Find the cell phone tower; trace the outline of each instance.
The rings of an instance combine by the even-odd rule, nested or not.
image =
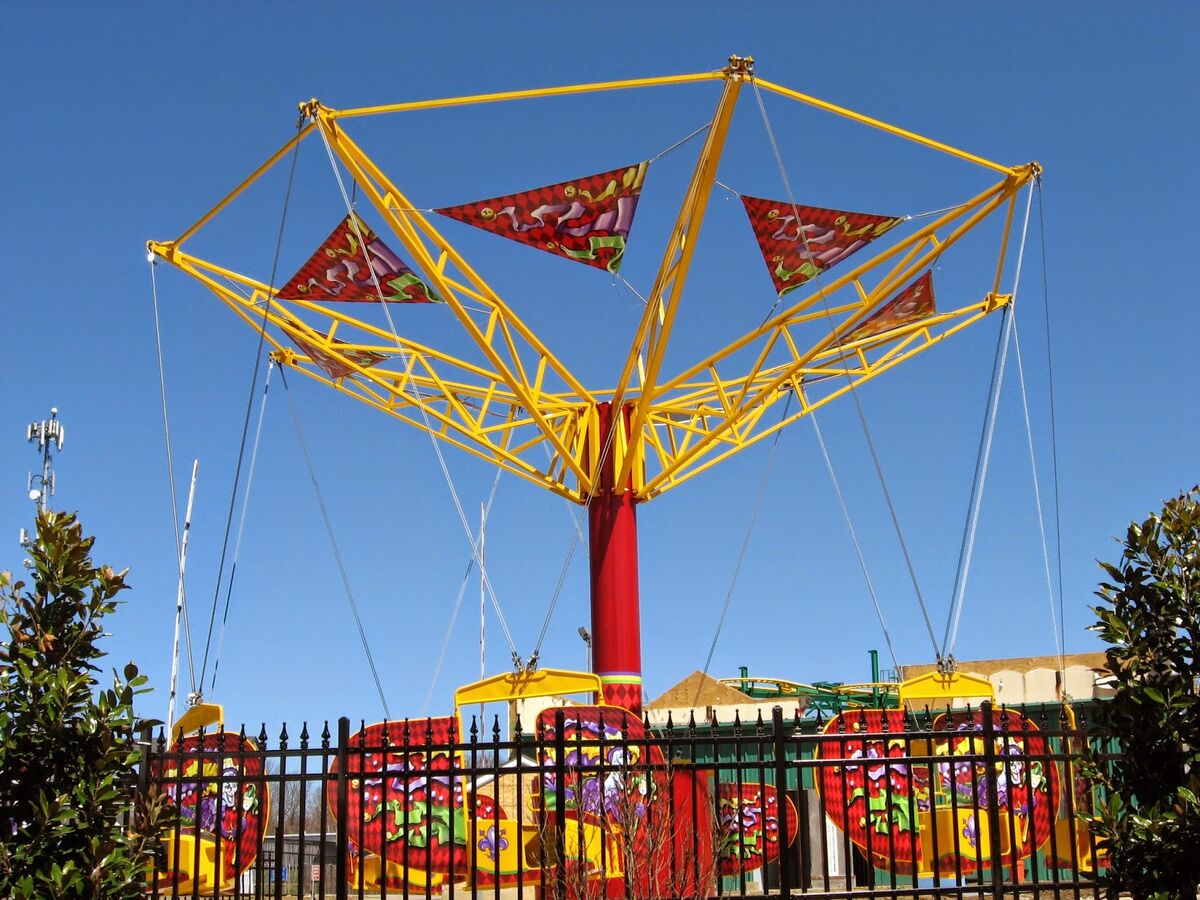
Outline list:
[[[28,498],[37,505],[39,513],[47,511],[48,498],[55,494],[55,476],[53,470],[53,450],[62,451],[65,438],[65,429],[57,418],[58,408],[51,408],[49,420],[30,423],[27,428],[27,440],[32,443],[36,442],[37,448],[41,456],[41,473],[29,472],[27,482]],[[22,546],[28,546],[32,540],[23,527],[20,533],[20,542]]]

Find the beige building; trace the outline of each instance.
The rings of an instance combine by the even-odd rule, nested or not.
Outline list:
[[[1059,702],[1064,695],[1080,702],[1105,699],[1112,695],[1103,652],[1068,654],[1061,658],[1057,655],[958,662],[958,671],[985,678],[993,685],[997,702],[1012,705]],[[901,666],[899,677],[904,680],[937,670],[934,664]]]

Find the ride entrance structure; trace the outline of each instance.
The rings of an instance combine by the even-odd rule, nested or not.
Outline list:
[[[314,100],[302,104],[299,133],[176,240],[147,244],[151,254],[200,281],[273,348],[273,360],[586,508],[589,528],[593,670],[600,676],[606,701],[638,713],[642,703],[637,530],[637,508],[1011,303],[1001,286],[1018,192],[1041,172],[1038,164],[1002,165],[756,77],[751,58],[734,57],[717,72],[500,93],[338,110]],[[556,356],[348,131],[357,119],[423,110],[715,81],[723,86],[631,343],[613,386],[589,388]],[[778,298],[762,324],[671,376],[663,367],[736,105],[745,86],[808,105],[979,166],[1000,179],[969,199],[917,222],[917,218],[808,207],[787,188],[785,199],[741,198]],[[188,243],[256,180],[316,136],[399,244],[397,253],[358,214],[335,167],[347,208],[332,235],[295,276],[279,288],[188,252]],[[644,162],[533,190],[435,211],[445,216],[615,274],[627,250],[641,187],[653,168]],[[994,272],[980,276],[975,295],[943,311],[935,306],[933,270],[970,231],[995,214],[1005,217]],[[408,339],[395,326],[391,305],[442,302],[478,353],[471,361]],[[352,315],[352,304],[382,307],[385,325]],[[782,402],[787,412],[776,420],[766,414]],[[731,365],[749,358],[749,369],[731,374]]]
[[[149,241],[151,261],[164,260],[204,285],[272,348],[271,360],[416,428],[585,508],[590,552],[592,675],[537,669],[541,643],[527,659],[514,652],[515,672],[459,690],[455,706],[576,691],[582,683],[596,696],[567,722],[538,720],[547,733],[570,734],[604,757],[606,740],[643,741],[637,521],[638,508],[997,311],[1010,311],[1016,289],[1002,290],[1019,193],[1041,175],[1038,164],[1003,165],[757,77],[751,59],[734,56],[716,72],[479,95],[338,110],[314,100],[302,103],[297,134],[174,241]],[[619,161],[603,172],[454,206],[422,208],[350,134],[356,120],[427,110],[715,82],[722,88],[710,122],[687,138],[703,139],[627,352],[610,386],[591,387],[566,365],[435,225],[431,213],[451,220],[447,233],[466,224],[620,278],[644,184],[654,177],[655,160]],[[813,206],[793,194],[761,96],[772,93],[988,171],[990,183],[971,198],[929,213],[864,212]],[[747,87],[754,92],[779,166],[784,196],[773,200],[738,193],[775,296],[762,323],[671,375],[666,358],[714,187],[732,191],[717,178],[736,104]],[[332,232],[295,274],[278,285],[190,253],[188,243],[263,175],[314,139],[326,150],[343,202]],[[460,794],[446,797],[447,822],[462,814],[466,844],[439,841],[385,825],[381,798],[334,804],[333,815],[376,822],[356,839],[365,882],[394,878],[405,884],[481,869],[470,847],[476,836],[490,842],[485,815],[500,823],[498,803],[481,812]],[[972,275],[970,292],[941,309],[935,301],[935,272],[982,223],[998,218],[997,245],[983,272]],[[469,351],[460,355],[413,339],[397,326],[392,309],[405,304],[436,304],[459,325]],[[220,842],[209,841],[208,885],[229,883],[254,855],[237,841],[265,830],[269,800],[262,791],[261,805]],[[381,740],[381,751],[355,769],[355,784],[411,764],[386,748],[396,741],[385,722],[356,734],[359,748]],[[734,794],[713,793],[729,805],[760,795],[779,810],[788,837],[797,817],[768,785],[739,784]],[[582,858],[604,836],[587,832],[598,813],[578,806],[557,812],[576,825],[572,845]],[[523,837],[493,877],[514,877],[536,865]],[[456,716],[429,720],[429,741],[453,746],[465,726]],[[690,777],[688,794],[699,809],[713,801],[704,778]],[[255,748],[244,741],[231,751],[219,742],[204,750],[248,760]],[[233,765],[236,778],[257,784],[261,774]],[[438,757],[449,772],[461,763],[450,748]],[[855,832],[853,839],[874,860],[878,847]],[[936,696],[956,697],[947,671]],[[414,782],[397,776],[395,790],[411,794]],[[198,883],[199,863],[180,882]],[[414,764],[435,769],[433,755]]]

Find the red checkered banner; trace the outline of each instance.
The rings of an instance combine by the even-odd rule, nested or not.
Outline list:
[[[934,314],[936,310],[932,279],[932,271],[927,271],[855,328],[840,339],[843,344],[875,336]]]
[[[901,222],[903,218],[796,205],[782,201],[743,196],[742,201],[779,297],[801,286],[819,274],[840,262]]]
[[[331,379],[342,378],[352,373],[355,369],[336,356],[325,350],[318,344],[308,339],[298,327],[284,327],[285,332],[297,347],[305,353],[311,361],[325,371]],[[384,355],[371,351],[355,348],[335,338],[331,338],[323,332],[313,330],[314,334],[323,342],[327,342],[337,348],[338,352],[363,368],[368,368],[385,359]]]
[[[430,303],[442,301],[421,278],[416,275],[357,215],[348,215],[301,268],[276,294],[279,299],[324,302],[378,302],[382,298],[385,302],[406,303]]]
[[[623,258],[648,163],[642,163],[517,193],[434,210],[445,216],[548,252],[614,273],[618,271]]]

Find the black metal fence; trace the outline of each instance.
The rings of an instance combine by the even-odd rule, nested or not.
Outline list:
[[[1081,753],[1089,745],[1111,763],[1112,744],[1055,706],[1016,710],[984,705],[946,712],[853,711],[828,722],[774,712],[751,722],[668,721],[657,726],[602,707],[556,708],[541,713],[535,728],[503,734],[497,721],[482,731],[472,719],[461,735],[454,720],[409,720],[352,730],[347,718],[313,736],[305,726],[294,740],[284,727],[271,748],[267,733],[202,732],[167,747],[164,738],[146,736],[140,790],[166,795],[179,812],[178,825],[162,844],[157,872],[147,890],[153,897],[536,897],[551,898],[705,896],[911,897],[1100,896],[1096,878],[1105,856],[1088,824],[1096,796],[1080,769]]]

